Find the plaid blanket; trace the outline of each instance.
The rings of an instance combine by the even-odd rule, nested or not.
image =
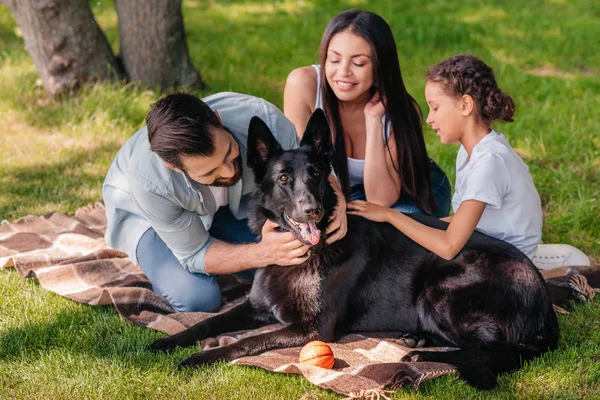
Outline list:
[[[103,238],[106,222],[104,207],[100,202],[79,209],[72,217],[58,212],[41,217],[27,216],[11,223],[4,221],[0,226],[0,269],[14,267],[22,278],[36,278],[43,288],[82,303],[97,305],[113,305],[124,318],[136,324],[149,327],[168,334],[174,334],[214,314],[204,313],[177,313],[161,298],[154,293],[150,283],[141,269],[130,261],[124,253],[108,248]],[[319,386],[353,398],[386,398],[386,388],[394,389],[408,385],[418,387],[420,383],[438,376],[455,372],[455,367],[445,364],[420,362],[410,363],[398,362],[410,349],[399,333],[350,334],[331,344],[335,357],[334,369],[330,370],[298,363],[299,347],[270,351],[258,356],[246,357],[233,361],[234,364],[257,366],[275,372],[303,374],[309,381]],[[250,284],[235,275],[217,277],[226,301],[220,313],[242,300]],[[551,277],[557,283],[556,288],[563,300],[572,298],[574,293],[592,298],[595,292],[580,282],[571,283],[568,278],[578,271],[570,270]],[[279,325],[271,325],[257,330],[238,332],[204,340],[201,344],[202,348],[226,345],[247,336],[275,329]],[[431,351],[444,351],[444,348],[430,348]]]

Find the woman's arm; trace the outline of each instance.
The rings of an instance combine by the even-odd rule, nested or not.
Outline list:
[[[364,181],[365,194],[368,201],[384,206],[391,207],[398,199],[400,194],[401,186],[399,174],[394,167],[398,168],[396,145],[393,135],[391,135],[386,145],[383,135],[383,128],[382,117],[385,111],[383,104],[379,98],[379,94],[375,94],[371,100],[366,106],[364,111],[365,115],[366,139]]]
[[[407,236],[420,245],[447,260],[453,259],[464,246],[476,227],[487,204],[477,200],[467,200],[462,203],[453,217],[446,231],[424,225],[405,215],[393,209],[362,201],[355,201],[348,204],[348,213],[362,216],[373,221],[390,223]]]
[[[295,69],[291,71],[287,78],[284,90],[284,114],[295,126],[298,135],[301,139],[306,129],[307,123],[315,107],[315,102],[317,91],[317,74],[315,69],[311,66],[306,66]]]

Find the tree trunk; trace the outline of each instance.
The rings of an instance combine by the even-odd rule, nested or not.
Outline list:
[[[23,34],[26,47],[35,64],[46,91],[52,97],[66,92],[89,80],[110,78],[120,75],[120,68],[103,33],[97,24],[86,0],[0,0],[12,13]]]
[[[175,86],[191,86],[206,87],[200,76],[190,61],[184,29],[181,0],[114,0],[119,20],[120,56],[129,80],[146,85],[159,85],[163,89]]]

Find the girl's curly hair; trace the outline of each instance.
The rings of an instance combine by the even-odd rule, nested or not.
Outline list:
[[[445,88],[445,92],[451,96],[460,97],[466,94],[470,95],[475,101],[480,117],[485,123],[490,124],[494,121],[512,122],[515,109],[515,105],[511,97],[506,94],[498,87],[493,70],[482,61],[471,55],[462,55],[454,56],[430,68],[427,74],[427,80],[432,82],[441,83]]]

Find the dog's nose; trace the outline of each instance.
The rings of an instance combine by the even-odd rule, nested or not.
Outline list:
[[[305,215],[309,217],[310,218],[318,218],[322,212],[320,207],[311,206],[307,206],[303,208]]]

